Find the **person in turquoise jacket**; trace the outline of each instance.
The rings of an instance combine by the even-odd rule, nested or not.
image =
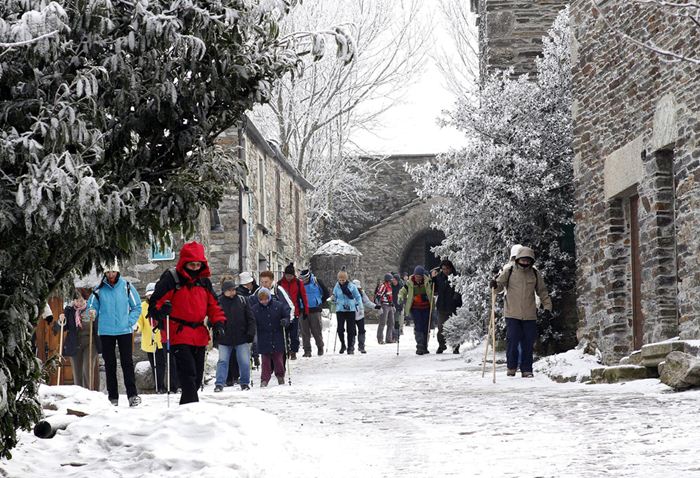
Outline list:
[[[117,378],[116,359],[116,347],[119,347],[120,362],[127,394],[129,406],[136,406],[140,404],[141,400],[136,389],[134,367],[132,355],[132,333],[141,313],[141,306],[139,294],[131,284],[120,276],[119,268],[116,262],[112,265],[105,267],[105,272],[101,282],[95,288],[88,301],[88,311],[92,319],[98,318],[98,334],[102,347],[102,354],[105,365],[106,381],[109,401],[117,407],[119,398]]]
[[[360,294],[356,286],[348,280],[348,275],[346,271],[340,271],[337,276],[338,280],[333,291],[333,299],[336,308],[337,328],[337,332],[341,343],[340,354],[344,353],[346,350],[349,355],[354,353],[354,345],[356,333],[356,313],[364,308]],[[347,326],[347,349],[346,347],[344,335]]]

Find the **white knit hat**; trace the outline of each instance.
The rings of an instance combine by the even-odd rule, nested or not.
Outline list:
[[[355,279],[351,282],[359,289],[361,289],[361,282],[357,279]]]
[[[247,271],[246,271],[239,274],[239,283],[242,285],[248,284],[253,282],[254,281],[253,277],[251,273]]]
[[[104,271],[107,272],[120,272],[120,271],[117,259],[115,258],[113,262],[104,266]]]

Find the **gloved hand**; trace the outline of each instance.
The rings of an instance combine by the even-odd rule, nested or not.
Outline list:
[[[490,281],[490,288],[495,289],[499,288],[498,287],[498,284],[496,280],[494,279]]]
[[[164,318],[164,316],[168,316],[171,314],[172,310],[172,305],[170,301],[165,301],[165,303],[161,306],[160,311],[160,312]]]
[[[213,329],[213,336],[214,340],[218,340],[222,339],[225,335],[225,327],[223,322],[218,322],[214,324]]]
[[[246,338],[246,343],[252,344],[254,341],[255,337],[252,335],[247,335]]]
[[[547,320],[551,320],[553,317],[552,311],[545,309],[542,314],[543,319]]]
[[[376,305],[375,304],[374,309],[378,310],[381,309],[381,305]]]
[[[285,317],[281,319],[281,324],[283,328],[287,328],[288,327],[290,323],[290,319],[287,317]]]

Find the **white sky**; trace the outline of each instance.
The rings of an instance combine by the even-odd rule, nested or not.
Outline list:
[[[433,59],[441,49],[448,49],[452,46],[445,27],[441,25],[442,19],[440,13],[436,11],[432,20],[436,24],[433,30],[435,37],[430,46],[423,71],[419,79],[408,88],[404,96],[404,100],[385,113],[378,120],[382,125],[372,132],[359,132],[352,138],[359,147],[370,153],[387,154],[424,154],[444,152],[452,148],[457,148],[465,144],[464,135],[455,129],[438,125],[438,118],[442,116],[442,111],[452,109],[455,99],[454,95],[445,88],[443,78]]]

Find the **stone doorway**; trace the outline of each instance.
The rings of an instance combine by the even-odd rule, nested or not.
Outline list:
[[[434,247],[440,245],[445,239],[445,234],[441,231],[432,229],[428,229],[418,233],[412,240],[407,243],[401,256],[400,267],[400,274],[407,272],[412,275],[414,268],[418,265],[423,265],[427,270],[439,266],[440,260],[431,250]]]

